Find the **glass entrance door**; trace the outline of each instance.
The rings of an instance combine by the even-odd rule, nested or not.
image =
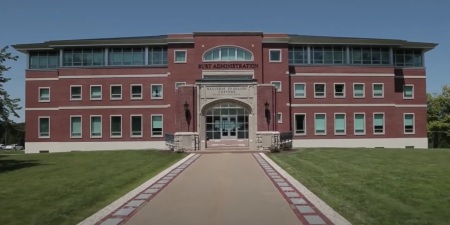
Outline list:
[[[236,128],[237,130],[236,121],[236,116],[222,116],[221,119],[221,139],[237,139],[237,133]]]

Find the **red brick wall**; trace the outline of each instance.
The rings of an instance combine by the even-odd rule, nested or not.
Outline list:
[[[276,110],[277,106],[276,97],[276,92],[274,87],[266,85],[264,86],[258,86],[257,89],[258,96],[257,103],[257,131],[273,131],[277,130],[276,124],[277,126]],[[269,105],[268,117],[266,117],[266,112],[265,105],[266,101]]]
[[[178,89],[178,92],[176,110],[177,132],[192,132],[196,131],[197,126],[196,109],[196,87],[192,86],[183,86]],[[188,105],[188,111],[185,111],[185,106],[186,102]]]

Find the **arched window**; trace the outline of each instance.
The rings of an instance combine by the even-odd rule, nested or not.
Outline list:
[[[222,46],[224,47],[220,47],[212,49],[204,53],[203,57],[203,61],[251,61],[253,60],[253,56],[251,52],[242,48],[236,47]]]

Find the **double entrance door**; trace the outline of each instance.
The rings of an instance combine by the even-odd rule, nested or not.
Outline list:
[[[230,115],[226,116],[222,116],[220,117],[221,131],[221,139],[237,139],[237,116],[235,115]]]

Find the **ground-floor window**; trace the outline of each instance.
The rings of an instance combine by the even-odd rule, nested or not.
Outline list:
[[[131,118],[131,136],[134,137],[142,137],[142,116],[140,115],[132,115]]]
[[[110,136],[113,137],[122,137],[122,116],[111,116],[110,125]]]
[[[380,113],[376,113],[375,115],[374,113],[374,119],[373,123],[374,129],[374,134],[384,134],[384,114]]]
[[[315,114],[315,134],[318,135],[326,135],[326,115],[324,114]]]
[[[346,118],[345,114],[335,114],[335,125],[334,123],[335,131],[335,135],[342,135],[346,134]]]
[[[295,114],[295,118],[294,116],[295,122],[295,134],[306,134],[306,125],[305,114]]]
[[[365,114],[359,113],[355,113],[354,116],[354,134],[357,135],[361,135],[365,134]]]
[[[162,136],[163,134],[163,116],[161,115],[152,115],[151,118],[151,136]]]
[[[206,135],[208,139],[248,139],[248,134],[249,124],[248,111],[240,106],[233,104],[221,104],[207,111],[206,116]]]
[[[82,120],[81,116],[71,116],[70,118],[71,134],[70,132],[71,138],[81,138],[82,136]]]
[[[50,118],[48,117],[39,117],[39,137],[42,138],[46,138],[50,137]]]
[[[414,132],[414,114],[404,114],[404,133],[407,134],[413,134]]]
[[[102,137],[102,117],[100,116],[91,116],[91,138],[98,138]]]

